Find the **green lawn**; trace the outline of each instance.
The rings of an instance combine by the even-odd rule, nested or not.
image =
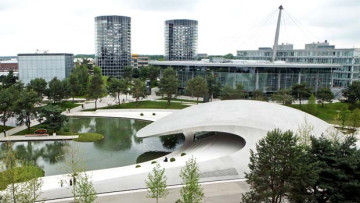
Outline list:
[[[5,129],[6,131],[10,129],[15,128],[10,126],[5,126],[5,127],[4,129],[4,126],[0,126],[0,132],[1,134],[4,130]]]
[[[71,101],[63,101],[65,102],[57,103],[47,103],[47,105],[51,105],[60,107],[63,110],[61,111],[66,111],[67,109],[71,109],[79,106],[81,105]],[[43,108],[44,106],[43,107],[39,107],[39,108]]]
[[[74,140],[74,141],[81,142],[95,142],[99,140],[101,140],[105,137],[101,134],[95,133],[76,133],[79,134],[79,138]]]
[[[179,103],[172,103],[169,105],[164,101],[139,101],[137,106],[136,102],[127,103],[118,105],[109,106],[97,109],[135,109],[137,108],[142,109],[183,109],[189,106]],[[86,111],[95,111],[95,109],[86,109],[88,110],[83,110]]]
[[[350,105],[351,104],[338,102],[339,103],[333,103],[325,104],[323,108],[320,104],[317,104],[317,112],[311,112],[309,109],[309,105],[303,103],[301,109],[299,104],[293,104],[289,106],[303,111],[313,115],[329,123],[331,123],[335,124],[336,122],[336,116],[338,113],[342,108],[346,108],[350,110],[351,112],[352,106]]]
[[[0,172],[0,190],[2,190],[6,188],[10,182],[8,179],[10,173],[11,174],[17,174],[15,178],[15,182],[24,182],[29,180],[35,177],[43,177],[45,173],[42,169],[36,166],[29,166],[27,167],[20,167],[12,169],[16,171],[13,173],[11,173],[12,171],[7,170],[3,172]]]
[[[173,98],[171,101],[187,102],[189,102],[195,103],[198,101],[195,100],[181,99]],[[157,100],[163,101],[167,101],[167,98],[161,98]],[[199,98],[199,102],[198,103],[203,103],[202,98]]]

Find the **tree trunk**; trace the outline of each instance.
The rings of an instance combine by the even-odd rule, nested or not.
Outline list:
[[[198,105],[199,96],[197,96],[197,103]]]
[[[121,104],[120,101],[121,103],[120,98],[120,94],[118,92],[117,97],[118,97],[118,101],[119,105]]]
[[[95,110],[97,110],[97,99],[95,99]]]
[[[171,99],[171,95],[168,95],[167,100],[168,105],[170,105]]]

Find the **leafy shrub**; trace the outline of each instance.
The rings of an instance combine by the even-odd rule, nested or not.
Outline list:
[[[153,116],[157,115],[155,114],[157,113],[152,113]]]
[[[187,154],[183,152],[182,154],[181,152],[181,156],[185,156]]]
[[[142,113],[140,113],[140,116],[144,116],[144,114]]]
[[[136,168],[140,168],[142,166],[140,165],[136,165],[135,169]]]
[[[156,161],[152,161],[151,164],[156,164],[157,162]]]
[[[175,158],[173,156],[170,160],[170,162],[174,162],[175,160]]]

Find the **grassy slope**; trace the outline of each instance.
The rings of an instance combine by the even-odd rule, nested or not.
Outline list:
[[[185,102],[189,102],[196,103],[196,100],[193,100],[181,99],[174,98],[170,101],[176,101]],[[157,100],[163,101],[167,101],[167,98],[161,98]],[[202,98],[200,98],[198,103],[203,103]]]
[[[14,127],[9,126],[5,126],[5,130],[8,130],[14,128]],[[0,132],[1,134],[4,130],[4,128],[1,124],[0,128]]]
[[[12,170],[17,170],[16,173],[19,176],[16,178],[16,182],[23,182],[31,179],[35,177],[43,177],[45,173],[42,169],[38,167],[31,166],[29,167],[19,167]],[[6,188],[8,184],[10,184],[9,180],[7,180],[7,178],[9,175],[10,171],[6,170],[8,171],[2,172],[0,172],[0,190],[2,190]]]
[[[340,103],[333,103],[325,104],[323,108],[319,103],[317,106],[317,112],[312,112],[309,110],[309,106],[306,104],[302,104],[302,106],[300,109],[300,105],[296,104],[291,105],[289,106],[303,111],[304,111],[317,117],[329,123],[331,123],[335,124],[336,122],[336,116],[338,113],[342,108],[346,108],[348,109],[350,108],[350,104],[346,103],[342,103],[338,102]]]
[[[144,109],[183,109],[189,106],[179,103],[172,103],[169,105],[164,101],[139,101],[137,106],[136,102],[127,103],[119,105],[107,106],[108,107],[98,108],[99,109],[137,109],[135,108]],[[96,109],[86,109],[88,110],[83,110],[86,111],[93,111]]]

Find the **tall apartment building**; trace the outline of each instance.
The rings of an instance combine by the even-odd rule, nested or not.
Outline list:
[[[69,76],[74,66],[73,58],[73,54],[63,53],[33,53],[29,54],[18,54],[19,78],[24,84],[28,84],[32,79],[39,78],[44,78],[47,82],[51,80],[55,77],[61,80]]]
[[[332,88],[346,88],[351,82],[356,80],[360,80],[360,49],[358,48],[336,49],[334,45],[330,45],[326,39],[324,42],[313,43],[305,45],[305,49],[294,49],[292,44],[286,44],[278,45],[276,53],[276,60],[281,61],[285,61],[291,63],[318,64],[337,64],[341,65],[338,70],[334,70],[333,76],[333,80]],[[271,60],[273,52],[271,47],[261,47],[257,50],[237,50],[237,58],[244,60]]]
[[[176,61],[190,61],[195,59],[197,54],[198,29],[198,23],[196,20],[178,19],[173,20],[169,20],[165,21],[165,60]]]
[[[96,64],[102,68],[103,75],[108,76],[120,77],[123,75],[123,71],[126,66],[131,66],[131,18],[124,16],[99,16],[95,18],[95,56]]]

